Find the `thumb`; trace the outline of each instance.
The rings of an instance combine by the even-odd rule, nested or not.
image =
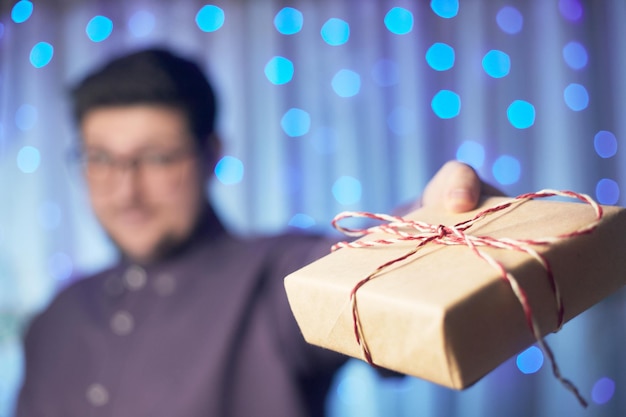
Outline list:
[[[473,168],[466,164],[456,161],[449,161],[442,166],[425,188],[422,200],[424,206],[430,206],[441,207],[450,212],[464,212],[476,208],[481,194],[482,183],[478,175]]]

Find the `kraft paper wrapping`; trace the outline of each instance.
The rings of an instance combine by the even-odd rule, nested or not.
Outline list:
[[[509,358],[535,342],[521,307],[510,286],[495,270],[465,246],[427,245],[409,259],[386,269],[377,277],[360,288],[356,296],[364,336],[376,365],[455,389],[467,388]],[[349,294],[356,284],[381,265],[408,252],[416,243],[405,242],[369,248],[342,248],[286,277],[285,285],[291,308],[307,342],[363,360],[362,351],[355,338]],[[620,288],[626,281],[626,209],[604,206],[604,219],[591,234],[568,239],[546,247],[533,247],[548,259],[561,292],[564,306],[564,320],[568,321]],[[473,235],[533,239],[570,233],[593,222],[596,214],[589,205],[575,202],[532,200],[515,207],[489,216],[466,232]],[[515,251],[485,248],[487,252],[513,274],[528,296],[533,315],[543,335],[557,330],[557,306],[544,269],[529,255]],[[474,213],[450,214],[438,209],[423,208],[404,217],[434,224],[453,225],[471,218],[480,210],[504,202],[507,198],[489,198]],[[371,235],[363,239],[378,239],[381,235]]]

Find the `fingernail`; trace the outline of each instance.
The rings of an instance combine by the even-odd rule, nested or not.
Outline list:
[[[472,195],[469,189],[465,188],[458,188],[450,191],[449,196],[450,199],[457,201],[472,201]]]

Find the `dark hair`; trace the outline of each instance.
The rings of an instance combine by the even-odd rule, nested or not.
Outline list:
[[[145,104],[163,105],[182,110],[187,117],[190,129],[200,147],[205,148],[213,133],[216,109],[216,102],[214,92],[207,78],[197,63],[176,55],[166,49],[154,48],[132,53],[112,60],[103,67],[90,74],[71,90],[76,121],[80,124],[88,111],[101,107],[124,105]]]

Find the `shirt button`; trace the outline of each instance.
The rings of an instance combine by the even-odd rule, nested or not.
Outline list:
[[[147,273],[142,267],[138,266],[130,266],[126,271],[124,277],[124,281],[126,286],[131,290],[139,290],[145,286],[147,279]]]
[[[117,311],[112,317],[110,323],[111,328],[114,333],[121,336],[129,334],[133,331],[134,325],[134,320],[132,316],[129,312],[125,311]]]
[[[168,296],[174,293],[176,286],[176,281],[172,275],[168,274],[159,274],[153,281],[153,287],[156,293],[161,296]]]
[[[88,401],[92,406],[97,407],[101,407],[105,405],[109,402],[109,394],[107,390],[103,385],[98,383],[94,383],[89,386],[86,392],[86,396]]]

